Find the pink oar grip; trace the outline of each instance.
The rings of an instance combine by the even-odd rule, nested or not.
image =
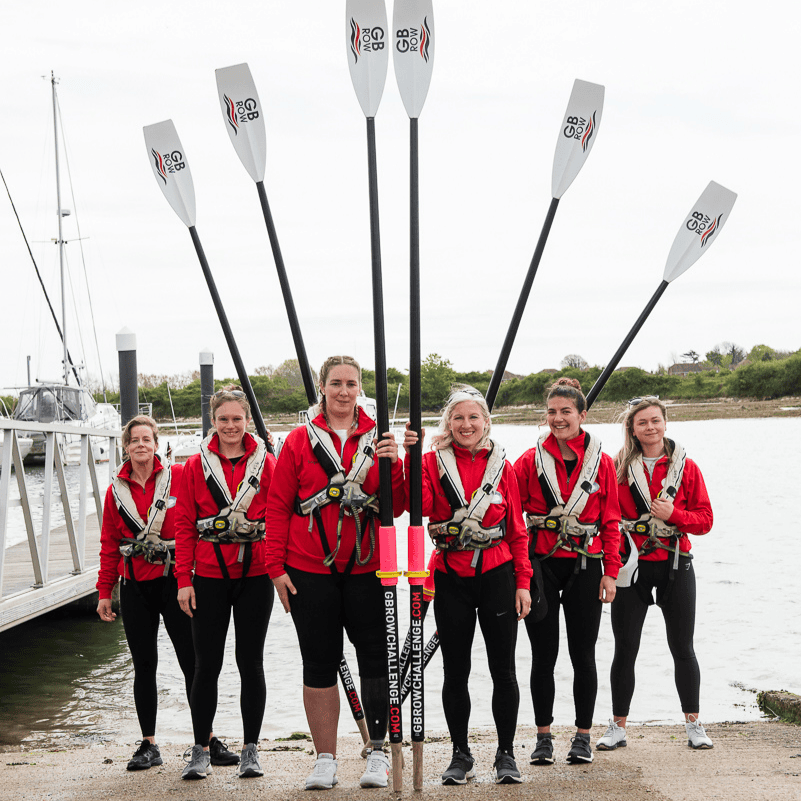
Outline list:
[[[397,554],[396,543],[396,528],[392,526],[385,527],[380,525],[379,531],[380,567],[379,575],[383,586],[392,586],[398,584]],[[393,575],[380,575],[382,574],[395,574]]]
[[[423,572],[425,563],[424,540],[425,531],[423,526],[408,526],[408,569],[410,573]],[[421,576],[419,577],[410,577],[408,582],[412,585],[421,585],[425,582],[425,577]]]

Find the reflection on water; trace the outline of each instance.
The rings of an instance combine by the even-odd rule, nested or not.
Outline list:
[[[787,550],[788,532],[796,528],[797,477],[801,472],[801,451],[782,447],[801,438],[801,419],[668,423],[669,434],[682,442],[704,473],[716,518],[711,535],[694,539],[695,569],[699,583],[696,646],[702,674],[701,713],[705,721],[757,719],[760,715],[749,688],[801,690],[801,600],[796,592],[797,570],[794,552]],[[44,618],[0,635],[0,721],[0,743],[56,744],[98,737],[133,744],[140,736],[132,698],[132,667],[120,619],[109,625],[94,618]],[[267,707],[261,736],[271,737],[308,729],[302,707],[301,666],[293,624],[276,600],[265,646]],[[681,720],[661,613],[652,607],[645,626],[637,666],[637,684],[630,717],[633,722]],[[191,726],[182,677],[163,626],[160,632],[158,741],[190,744]],[[226,646],[215,731],[235,742],[241,741],[240,686],[235,664],[232,626]],[[473,655],[471,726],[491,726],[490,683],[481,636],[476,636]],[[594,722],[605,722],[611,711],[609,675],[613,649],[609,610],[604,610],[597,650],[599,689]],[[573,721],[572,674],[564,634],[556,670],[555,722],[565,725]],[[446,729],[441,707],[442,668],[439,653],[426,672],[426,729],[433,731]],[[530,651],[523,627],[518,636],[517,667],[521,691],[520,724],[534,723],[529,691]],[[492,430],[513,461],[536,441],[537,428],[496,425]],[[603,439],[606,452],[615,453],[621,442],[619,427],[601,424],[590,428]],[[408,516],[396,520],[399,564],[405,566]],[[404,631],[408,622],[408,587],[403,581],[398,586],[400,621]],[[340,732],[357,730],[343,701]],[[355,671],[356,659],[348,643],[345,653]],[[434,630],[433,614],[426,619],[426,637]],[[775,455],[777,444],[783,451],[780,466]]]

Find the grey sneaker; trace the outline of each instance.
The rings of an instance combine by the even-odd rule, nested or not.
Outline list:
[[[326,753],[321,753],[316,760],[313,771],[306,779],[306,790],[321,789],[330,789],[339,782],[336,775],[337,767],[337,763],[332,754]]]
[[[495,758],[494,764],[495,784],[504,784],[519,783],[523,781],[511,751],[506,751],[498,748]]]
[[[212,771],[209,751],[203,749],[203,746],[197,744],[188,749],[184,754],[184,760],[188,763],[182,773],[182,779],[187,779],[191,780],[200,779],[205,779]]]
[[[447,770],[441,775],[442,785],[461,785],[466,783],[467,779],[475,777],[475,761],[471,754],[462,752],[458,747],[454,746],[452,760]]]
[[[132,771],[148,769],[153,766],[157,766],[163,764],[159,749],[157,745],[151,743],[147,740],[143,740],[127,765],[127,770]]]
[[[257,748],[255,743],[249,743],[242,749],[241,754],[238,775],[241,778],[262,777],[263,773],[258,760],[258,755]]]
[[[584,764],[593,762],[593,755],[590,742],[590,735],[577,732],[575,736],[571,739],[572,745],[567,755],[567,762],[571,764]]]
[[[537,744],[535,749],[530,756],[530,764],[535,765],[550,765],[554,764],[553,747],[552,737],[550,733],[537,733]]]
[[[626,729],[618,725],[614,719],[610,719],[608,728],[603,736],[596,742],[596,749],[600,751],[609,751],[614,750],[619,747],[627,747],[626,734]]]
[[[368,754],[365,771],[360,780],[360,786],[363,788],[376,788],[387,787],[390,767],[388,758],[382,750],[373,750]]]
[[[705,732],[704,728],[697,719],[692,721],[688,720],[685,723],[685,727],[688,738],[688,746],[694,749],[710,749],[714,747],[712,742]]]

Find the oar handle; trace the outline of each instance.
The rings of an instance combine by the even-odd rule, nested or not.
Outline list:
[[[250,404],[252,417],[258,436],[263,440],[268,451],[274,453],[273,449],[268,440],[266,427],[247,373],[243,363],[237,346],[212,274],[195,226],[189,226],[189,231],[218,317],[241,385]]]
[[[667,281],[663,280],[637,320],[627,336],[595,383],[586,397],[587,403],[587,409],[589,409],[618,365],[630,345],[655,306],[669,285]]]
[[[492,410],[519,327],[537,271],[559,202],[559,198],[553,197],[531,262],[495,369],[486,394],[487,406]]]
[[[421,396],[421,321],[420,296],[419,219],[418,122],[417,118],[410,118],[410,373],[410,397],[409,416],[411,430],[418,432],[418,441],[410,451],[410,481],[409,486],[410,520],[411,526],[422,526],[422,419]]]

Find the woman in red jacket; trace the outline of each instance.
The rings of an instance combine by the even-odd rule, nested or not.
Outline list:
[[[217,683],[222,666],[227,632],[233,611],[236,640],[236,659],[241,681],[241,707],[244,731],[239,776],[244,778],[264,775],[258,760],[257,746],[265,707],[266,689],[263,665],[264,643],[273,603],[273,592],[265,562],[264,517],[267,493],[276,462],[259,438],[245,432],[251,416],[249,403],[240,388],[231,386],[218,390],[210,399],[210,416],[214,429],[201,444],[201,453],[187,460],[176,514],[176,574],[179,605],[191,619],[197,665],[190,698],[195,742],[190,759],[181,776],[186,779],[200,779],[211,773],[208,734],[217,706]]]
[[[666,407],[655,396],[632,400],[624,417],[624,444],[616,459],[622,520],[624,557],[627,561],[618,578],[618,592],[612,607],[612,624],[615,641],[615,654],[611,669],[612,705],[613,715],[606,733],[595,746],[600,750],[611,750],[627,744],[625,727],[635,684],[635,665],[642,629],[649,606],[654,603],[653,590],[665,621],[668,643],[674,662],[674,676],[685,720],[688,745],[696,750],[714,747],[699,721],[700,672],[693,645],[696,599],[696,585],[688,534],[703,535],[711,529],[713,521],[712,509],[701,472],[680,444],[666,437]]]
[[[566,758],[572,765],[592,762],[590,736],[597,690],[595,651],[603,603],[611,603],[615,594],[615,581],[619,568],[619,510],[615,469],[611,458],[602,452],[599,440],[581,428],[586,418],[586,401],[577,380],[560,377],[546,395],[548,432],[514,464],[531,539],[530,550],[532,560],[540,560],[547,611],[541,620],[527,619],[526,624],[532,650],[531,689],[537,728],[537,747],[531,755],[531,764],[546,765],[554,763],[551,730],[555,692],[554,672],[559,646],[559,609],[563,606],[569,651],[574,673],[573,691],[577,730]]]
[[[423,456],[422,513],[429,518],[429,533],[436,545],[434,610],[443,658],[444,675],[442,702],[453,746],[452,761],[442,776],[443,784],[463,784],[476,773],[468,743],[470,697],[468,689],[472,646],[477,619],[484,638],[493,687],[492,707],[498,738],[494,769],[496,783],[517,783],[522,780],[512,752],[520,697],[514,662],[518,620],[527,616],[531,608],[530,584],[532,569],[528,556],[528,539],[522,518],[516,477],[502,447],[490,438],[491,424],[488,406],[481,393],[469,386],[454,388],[444,410],[438,434],[433,438],[432,450]],[[418,440],[417,433],[407,429],[404,446],[408,451]]]
[[[382,750],[388,718],[385,614],[382,587],[375,571],[379,569],[377,533],[379,478],[378,459],[387,458],[392,462],[393,513],[397,518],[404,510],[403,470],[395,440],[388,432],[378,441],[375,423],[356,402],[362,388],[359,364],[349,356],[333,356],[325,361],[319,373],[321,401],[310,409],[306,425],[290,432],[282,449],[269,495],[267,514],[267,567],[285,611],[292,613],[303,661],[303,694],[305,710],[317,754],[314,770],[306,781],[306,789],[329,789],[337,783],[336,741],[339,712],[338,667],[343,653],[343,631],[357,649],[362,699],[372,746],[361,787],[387,787],[388,761]]]
[[[190,621],[181,611],[177,601],[177,585],[174,573],[175,504],[181,481],[183,466],[164,467],[155,454],[158,446],[158,426],[151,417],[140,415],[129,421],[121,434],[125,458],[106,494],[101,533],[100,565],[97,586],[99,597],[97,612],[104,622],[115,621],[111,598],[113,590],[121,576],[120,599],[124,627],[134,667],[134,700],[142,733],[141,744],[127,765],[128,770],[143,770],[163,763],[155,738],[157,707],[156,673],[158,662],[157,636],[161,617],[175,649],[189,698],[195,667]],[[215,765],[235,764],[239,760],[211,733],[210,748]]]

